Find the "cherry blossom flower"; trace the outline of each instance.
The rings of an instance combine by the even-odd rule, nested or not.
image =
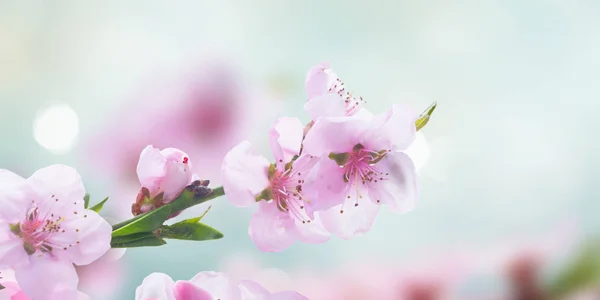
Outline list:
[[[341,117],[322,117],[318,119],[307,134],[303,143],[305,155],[319,157],[318,162],[305,180],[304,188],[306,198],[317,200],[307,203],[306,210],[310,217],[317,210],[326,230],[343,238],[348,238],[369,230],[382,203],[389,206],[392,211],[403,213],[412,210],[416,203],[418,194],[417,179],[414,165],[411,159],[403,152],[414,141],[416,129],[414,123],[417,115],[410,110],[398,105],[393,105],[388,112],[369,119]]]
[[[174,282],[168,275],[161,273],[153,273],[147,276],[136,290],[136,300],[220,300],[305,300],[307,298],[295,292],[287,291],[271,293],[260,285],[252,281],[238,281],[230,279],[222,273],[210,272],[201,272],[188,281],[181,280]]]
[[[272,165],[268,159],[258,154],[249,142],[245,141],[234,147],[225,157],[222,168],[222,181],[226,196],[232,204],[241,207],[251,206],[258,203],[258,211],[253,215],[249,228],[249,235],[260,250],[269,252],[282,251],[297,240],[310,243],[320,243],[328,240],[329,234],[324,231],[319,221],[308,216],[305,211],[305,204],[310,200],[305,198],[303,186],[305,177],[314,165],[314,160],[308,156],[302,156],[293,160],[299,154],[303,135],[303,129],[300,121],[294,118],[280,118],[274,125],[270,132],[270,143],[276,162]]]
[[[320,117],[326,117],[359,116],[372,117],[371,113],[361,107],[367,102],[361,97],[355,97],[346,88],[344,84],[338,76],[332,70],[329,63],[321,63],[311,68],[306,75],[305,87],[308,98],[305,109],[315,122]]]
[[[141,153],[137,168],[137,172],[142,188],[132,210],[136,214],[146,212],[164,204],[168,203],[177,198],[186,186],[190,184],[194,176],[191,171],[192,166],[188,155],[179,149],[171,148],[160,150],[151,146],[147,146]]]
[[[76,268],[79,279],[78,289],[83,292],[89,295],[94,299],[114,299],[128,273],[121,258],[125,253],[126,248],[112,248],[101,257],[90,264],[83,266],[76,266]]]
[[[28,296],[37,300],[48,299],[77,299],[78,278],[74,265],[87,265],[99,258],[109,249],[112,229],[110,225],[95,212],[84,208],[84,198],[85,191],[79,175],[75,169],[62,165],[53,165],[36,171],[30,178],[25,179],[7,170],[0,170],[0,244],[0,268],[10,268],[15,270],[15,276],[20,287]]]

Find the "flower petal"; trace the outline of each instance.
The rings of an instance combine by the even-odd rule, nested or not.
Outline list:
[[[229,300],[241,300],[240,290],[235,282],[231,279],[221,273],[213,272],[201,272],[194,276],[190,281],[199,287],[207,291],[212,295],[214,299]]]
[[[308,216],[312,217],[314,212],[327,209],[341,204],[345,201],[346,191],[349,185],[348,183],[344,182],[344,170],[334,161],[327,157],[320,159],[311,172],[306,177],[303,188],[303,194],[306,200],[305,208]]]
[[[48,257],[43,257],[31,256],[31,264],[24,266],[15,268],[15,276],[22,290],[32,299],[77,300],[78,296],[77,286],[78,282],[78,277],[74,266],[68,262],[52,259]],[[52,278],[49,280],[48,276]],[[48,295],[54,295],[51,297]]]
[[[395,212],[404,213],[413,209],[417,203],[418,193],[417,177],[415,167],[411,159],[405,153],[399,152],[389,152],[386,157],[376,164],[376,167],[379,172],[388,173],[387,180],[381,180],[376,183],[370,183],[369,188],[369,193],[371,200],[379,200],[383,204],[389,205],[390,210]]]
[[[305,104],[304,109],[309,115],[315,121],[321,117],[342,117],[346,116],[347,109],[344,101],[342,97],[337,94],[331,93],[323,94],[311,99]]]
[[[55,235],[49,240],[55,245],[65,246],[66,250],[60,249],[55,249],[57,257],[68,260],[78,265],[86,265],[91,263],[105,254],[110,248],[112,229],[111,225],[94,211],[90,210],[85,210],[82,212],[74,215],[72,211],[67,211],[63,213],[71,217],[61,223],[64,232]]]
[[[256,282],[248,280],[242,280],[239,284],[239,286],[241,293],[242,300],[263,300],[272,294],[262,286]]]
[[[286,118],[279,118],[270,130],[269,134],[270,136],[270,145],[277,163],[278,169],[279,167],[282,171],[285,164],[291,161],[293,157],[299,153],[303,137],[303,126],[298,118],[290,118],[284,117]]]
[[[405,150],[412,144],[416,137],[416,129],[415,122],[418,117],[417,113],[407,106],[395,104],[391,106],[387,112],[376,116],[372,119],[369,130],[365,132],[365,140],[368,141],[368,146],[372,149],[380,149]]]
[[[163,201],[167,203],[175,199],[191,181],[193,175],[191,171],[191,163],[187,154],[179,149],[167,148],[161,151],[161,153],[166,160],[164,168],[165,168],[165,173],[160,183],[158,190],[164,192]]]
[[[351,152],[353,148],[356,144],[361,142],[360,138],[364,131],[368,129],[369,122],[361,118],[343,117],[338,118],[319,118],[308,132],[303,143],[305,152],[310,155],[321,157],[322,156],[327,157],[331,152],[336,153]]]
[[[309,99],[313,98],[317,96],[322,95],[328,92],[329,86],[329,76],[324,72],[331,67],[328,63],[320,63],[310,69],[307,73],[305,81],[305,87],[308,98]]]
[[[4,169],[0,169],[0,208],[0,220],[13,224],[16,224],[25,214],[30,200],[32,196],[36,196],[35,192],[29,187],[27,180],[21,177],[16,174]]]
[[[137,173],[141,186],[148,188],[152,192],[157,190],[161,180],[165,176],[166,172],[165,166],[167,159],[162,155],[160,150],[150,145],[145,148],[141,152],[137,166]]]
[[[175,299],[180,300],[212,300],[214,299],[210,293],[203,289],[190,282],[186,281],[177,281],[174,286],[174,291]]]
[[[29,258],[26,252],[23,247],[23,240],[14,235],[10,230],[9,224],[5,223],[0,223],[0,269],[19,266],[29,264]]]
[[[42,207],[56,209],[60,209],[68,207],[80,209],[83,209],[84,203],[85,190],[79,173],[73,168],[65,165],[53,165],[40,169],[27,179],[29,186],[36,191],[38,196],[35,200],[40,209],[41,214],[47,212],[42,212]]]
[[[145,277],[141,285],[137,287],[135,297],[136,300],[148,300],[152,299],[161,300],[175,300],[174,289],[174,283],[172,279],[167,275],[163,273],[153,273]]]
[[[264,252],[281,252],[295,242],[296,238],[295,223],[288,213],[282,212],[278,210],[274,202],[268,203],[264,201],[259,201],[259,210],[255,212],[250,222],[249,229],[249,235],[259,249]]]
[[[303,223],[296,219],[296,228],[298,240],[303,242],[315,244],[327,242],[330,238],[330,234],[324,227],[322,223],[318,214],[313,216],[313,220],[309,222]]]
[[[281,291],[283,292],[278,292],[271,295],[265,298],[267,299],[264,300],[309,300],[308,298],[296,292],[292,291]]]
[[[349,239],[356,235],[359,235],[368,231],[369,231],[379,210],[380,206],[373,203],[363,195],[363,198],[359,200],[359,205],[355,206],[356,202],[355,197],[358,195],[351,195],[351,199],[347,199],[343,205],[340,205],[318,213],[325,228],[330,232],[344,239]]]
[[[249,206],[255,204],[255,196],[264,190],[269,184],[267,176],[268,170],[270,163],[267,159],[257,153],[256,151],[248,141],[244,141],[236,146],[228,152],[223,161],[221,172],[221,178],[224,190],[228,200],[233,204],[240,207]]]

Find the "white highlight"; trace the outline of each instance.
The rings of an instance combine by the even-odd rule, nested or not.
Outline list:
[[[415,141],[413,142],[405,152],[413,161],[415,165],[417,172],[424,166],[429,158],[430,152],[429,146],[425,137],[421,132],[417,132]]]
[[[74,147],[79,131],[79,119],[76,113],[71,107],[66,104],[55,104],[40,110],[35,118],[33,127],[35,140],[44,148],[55,154],[64,154],[68,152]]]

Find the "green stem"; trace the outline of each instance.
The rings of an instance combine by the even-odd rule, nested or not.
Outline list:
[[[213,191],[208,195],[201,197],[196,197],[193,192],[187,190],[187,189],[182,192],[179,197],[163,206],[169,206],[171,209],[171,214],[179,212],[194,206],[225,195],[223,187],[222,186],[211,190]],[[112,227],[113,231],[118,229],[131,223],[147,215],[150,212],[146,212],[135,217],[114,225]]]

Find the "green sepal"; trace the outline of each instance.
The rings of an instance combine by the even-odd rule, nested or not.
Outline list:
[[[107,201],[109,198],[107,197],[100,202],[88,209],[95,211],[97,213],[99,213],[102,209],[104,205]]]
[[[90,195],[89,193],[86,193],[83,199],[84,199],[84,208],[87,209],[89,207]]]
[[[436,108],[437,106],[437,102],[435,102],[429,106],[419,117],[415,122],[416,130],[418,131],[424,127],[426,126],[429,121],[430,117]]]
[[[331,159],[335,161],[338,165],[343,166],[347,163],[350,157],[350,154],[348,153],[331,153],[327,156]]]

